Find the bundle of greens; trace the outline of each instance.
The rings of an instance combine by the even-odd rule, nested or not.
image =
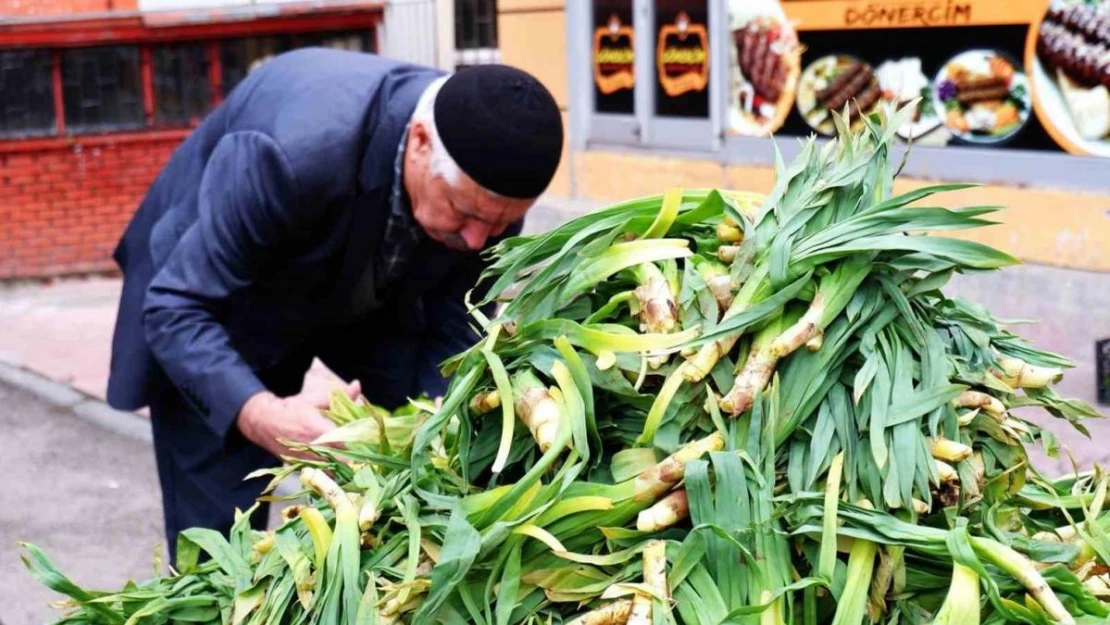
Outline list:
[[[839,138],[821,147],[809,140],[789,166],[776,154],[776,184],[770,193],[675,189],[587,214],[544,234],[511,238],[494,249],[485,293],[471,308],[481,340],[443,365],[453,381],[439,408],[419,400],[395,414],[337,395],[329,414],[342,427],[310,446],[321,461],[292,460],[273,474],[274,483],[297,474],[305,488],[283,525],[268,533],[251,532],[244,516],[229,538],[201,529],[185,531],[172,573],[110,593],[83,590],[68,580],[31,544],[27,564],[43,583],[69,596],[67,623],[394,624],[681,623],[685,625],[1105,623],[1110,616],[1110,513],[1103,513],[1109,479],[1099,470],[1051,479],[1030,465],[1027,447],[1039,443],[1055,454],[1054,437],[1016,412],[1037,408],[1078,428],[1099,413],[1052,390],[1071,361],[1030,345],[981,305],[942,293],[952,274],[994,271],[1017,261],[984,245],[940,233],[989,225],[993,207],[942,208],[922,202],[965,185],[933,186],[894,196],[897,163],[888,161],[894,132],[914,112],[877,112],[855,133],[837,116]],[[489,303],[498,307],[492,319],[479,312]]]

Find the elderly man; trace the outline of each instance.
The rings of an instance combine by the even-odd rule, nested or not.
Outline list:
[[[183,143],[155,181],[113,255],[125,277],[114,338],[108,401],[121,410],[150,406],[168,546],[173,553],[179,531],[193,526],[228,531],[236,508],[247,509],[259,494],[264,480],[243,480],[253,470],[276,465],[287,450],[277,440],[310,441],[332,426],[320,413],[327,397],[310,397],[301,389],[304,375],[316,357],[374,402],[392,408],[421,393],[442,394],[448,382],[439,374],[438,363],[476,341],[463,301],[484,268],[480,251],[502,237],[518,233],[524,216],[554,176],[563,144],[561,117],[551,94],[530,75],[506,66],[481,66],[451,74],[359,53],[307,48],[276,57],[251,74]],[[255,528],[266,527],[265,506],[251,518]]]

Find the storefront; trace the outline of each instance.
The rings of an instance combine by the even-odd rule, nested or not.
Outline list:
[[[1047,0],[782,0],[588,0],[560,2],[520,0],[501,2],[502,58],[538,72],[566,108],[571,145],[555,192],[586,200],[607,200],[658,192],[668,184],[770,189],[775,144],[789,160],[805,136],[827,137],[836,133],[830,111],[847,112],[854,119],[881,106],[917,101],[915,119],[898,129],[900,149],[911,149],[900,186],[908,188],[936,180],[975,182],[984,186],[952,195],[946,202],[1005,205],[1004,224],[970,234],[1036,263],[1089,269],[1110,270],[1110,29],[1110,1],[1068,0],[1076,5],[1048,7]],[[556,43],[541,33],[562,24],[566,40]],[[562,57],[567,65],[560,70],[541,60]],[[552,46],[546,55],[532,48],[546,41]],[[528,31],[509,38],[513,26]]]
[[[0,22],[0,279],[39,277],[115,270],[110,254],[144,193],[171,154],[205,116],[253,69],[280,53],[309,45],[369,52],[377,51],[383,10],[380,3],[306,2],[181,9],[178,1],[174,10],[138,11],[132,2],[130,7],[86,7],[51,15],[31,14]]]

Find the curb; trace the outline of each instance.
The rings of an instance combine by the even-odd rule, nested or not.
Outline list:
[[[148,445],[153,445],[150,421],[138,413],[118,410],[98,398],[87,394],[69,385],[50,378],[35,371],[0,361],[0,381],[36,397],[45,403],[99,428]],[[294,475],[275,487],[274,495],[285,497],[294,495],[301,490]]]
[[[103,401],[80,391],[67,384],[55,380],[29,369],[16,366],[0,361],[0,380],[10,385],[35,396],[46,403],[96,426],[134,440],[152,444],[152,437],[149,420],[136,413],[116,410]]]

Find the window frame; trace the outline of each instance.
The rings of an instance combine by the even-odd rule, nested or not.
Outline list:
[[[655,61],[656,37],[654,0],[632,0],[635,57],[634,114],[599,113],[595,111],[596,102],[592,74],[592,44],[594,0],[584,2],[567,5],[568,31],[568,49],[583,52],[570,54],[571,75],[580,87],[577,91],[583,95],[578,99],[581,121],[575,125],[586,132],[585,145],[606,145],[710,154],[720,149],[721,105],[724,94],[717,76],[719,72],[716,51],[721,40],[718,33],[728,23],[723,21],[720,9],[721,3],[715,0],[706,0],[710,51],[709,109],[707,118],[695,119],[656,115],[656,65]]]
[[[455,0],[454,5],[455,39],[455,50],[481,50],[498,48],[499,33],[498,28],[498,12],[496,0]],[[463,8],[467,6],[473,11],[472,20],[473,36],[470,40],[466,40],[466,27]],[[488,29],[489,38],[483,38],[480,31],[483,27]]]
[[[569,114],[572,132],[571,145],[578,150],[610,150],[719,161],[722,165],[773,167],[773,148],[777,146],[787,160],[797,154],[802,136],[778,135],[774,139],[736,136],[727,131],[729,61],[728,0],[707,0],[710,41],[710,113],[708,122],[659,117],[654,114],[654,4],[654,0],[632,0],[636,48],[635,115],[618,115],[595,112],[592,67],[593,0],[576,3],[566,3],[568,67],[572,98]],[[961,147],[906,146],[899,144],[892,151],[892,159],[900,159],[909,148],[911,156],[901,174],[913,178],[1024,186],[1034,179],[1038,185],[1063,191],[1105,192],[1110,158],[1028,150]],[[817,138],[818,145],[824,145],[829,139]]]
[[[574,90],[582,94],[584,110],[589,112],[587,136],[595,140],[616,145],[636,145],[642,142],[643,131],[647,122],[645,114],[654,103],[651,90],[642,87],[651,79],[637,54],[634,62],[633,113],[596,113],[596,93],[592,69],[594,22],[594,2],[590,0],[584,14],[585,22],[581,28],[571,28],[576,36],[568,47],[584,50],[586,82],[581,89]],[[651,16],[644,17],[636,0],[628,0],[631,4],[634,49],[639,51],[644,44],[640,26]],[[574,21],[568,18],[568,24]]]
[[[456,71],[469,67],[486,64],[496,64],[502,62],[498,44],[499,38],[497,5],[495,0],[454,0],[452,8],[451,20],[454,33],[452,44],[454,56],[453,65]],[[473,37],[466,41],[466,25],[463,17],[466,4],[474,11],[475,15],[471,25],[475,30]],[[485,25],[489,30],[489,37],[484,39],[480,36],[478,22],[483,19],[488,20]],[[483,12],[482,7],[489,14],[483,18],[478,18],[477,14]]]

